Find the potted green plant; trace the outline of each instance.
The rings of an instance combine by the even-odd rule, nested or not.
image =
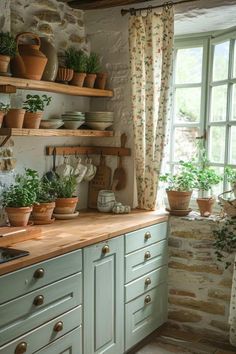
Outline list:
[[[236,197],[236,167],[234,170],[232,167],[228,166],[226,166],[225,171],[225,175],[228,183],[229,182],[231,184],[231,188],[233,192],[235,197]]]
[[[84,86],[86,87],[93,88],[96,78],[97,74],[100,70],[100,62],[98,54],[94,53],[92,53],[87,57],[86,72],[87,74],[84,81]]]
[[[76,49],[72,47],[65,51],[65,63],[67,68],[73,69],[73,72],[74,70],[72,81],[71,79],[70,84],[81,87],[83,86],[84,80],[86,76],[87,60],[87,55],[81,50],[76,50]]]
[[[1,128],[3,121],[4,116],[5,116],[8,111],[10,106],[8,105],[10,104],[5,104],[1,102],[0,103],[0,128]]]
[[[8,67],[11,57],[14,57],[16,54],[17,49],[16,42],[15,38],[11,36],[12,35],[8,32],[0,32],[0,74],[2,73],[6,73],[8,69]]]
[[[49,97],[45,94],[40,97],[39,95],[35,95],[27,94],[26,99],[23,103],[23,107],[26,111],[24,119],[23,127],[25,128],[34,129],[38,129],[40,125],[40,122],[42,118],[43,112],[45,108],[45,107],[49,105],[51,101],[51,97]]]
[[[32,209],[33,204],[36,202],[36,189],[38,182],[38,175],[36,170],[26,169],[24,174],[16,176],[15,181],[16,182],[3,192],[3,205],[8,216],[9,220],[11,226],[27,226],[29,219]]]
[[[58,176],[53,178],[51,184],[52,182],[52,187],[56,195],[56,199],[55,201],[56,205],[54,210],[54,214],[73,214],[75,211],[78,201],[78,197],[74,195],[76,191],[77,185],[78,185],[76,176],[73,174],[71,174],[67,176]]]

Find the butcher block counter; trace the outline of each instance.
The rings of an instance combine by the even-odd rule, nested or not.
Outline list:
[[[155,211],[151,212],[147,211],[134,210],[129,214],[112,214],[93,212],[81,212],[78,218],[70,220],[58,220],[52,224],[48,225],[39,226],[37,231],[35,225],[33,234],[31,239],[9,245],[13,248],[29,251],[30,255],[7,262],[0,265],[0,275],[2,275],[50,258],[100,242],[104,241],[123,234],[137,230],[144,227],[163,222],[168,220],[168,216]],[[0,234],[2,228],[0,228]]]

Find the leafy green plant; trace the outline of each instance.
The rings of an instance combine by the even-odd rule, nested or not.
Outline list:
[[[227,166],[226,166],[225,170],[225,174],[226,178],[229,183],[234,183],[232,184],[236,183],[236,169],[231,168],[233,167]]]
[[[196,167],[190,162],[185,162],[181,161],[179,162],[180,166],[178,173],[177,173],[173,175],[169,173],[167,173],[164,175],[160,176],[160,181],[161,181],[168,184],[167,190],[171,190],[184,192],[193,190],[195,188],[196,184]]]
[[[95,53],[91,53],[87,59],[86,72],[89,74],[93,74],[97,73],[101,70],[100,63],[99,55]]]
[[[15,39],[9,32],[0,32],[0,54],[8,56],[13,57],[15,56],[17,51],[17,47]]]
[[[47,96],[48,95],[42,95],[41,97],[38,95],[33,95],[27,94],[26,99],[23,103],[23,109],[24,109],[28,112],[34,113],[38,111],[44,111],[44,108],[50,104],[52,98]]]
[[[235,252],[236,248],[236,220],[230,219],[226,219],[226,221],[222,222],[220,222],[219,226],[217,229],[213,230],[213,234],[215,238],[214,244],[213,245],[215,248],[215,254],[217,258],[217,260],[221,262],[225,261],[225,269],[226,269],[230,266],[232,262],[229,259],[230,255]]]
[[[73,197],[77,187],[78,183],[75,175],[72,174],[68,176],[62,176],[54,177],[51,182],[52,187],[55,193],[57,198],[69,198]]]
[[[76,49],[72,47],[65,51],[65,63],[66,67],[72,69],[77,73],[85,73],[87,68],[87,55],[81,50],[76,50]]]
[[[7,113],[10,108],[10,105],[9,104],[5,104],[1,102],[0,103],[0,111],[6,113]]]
[[[56,194],[51,181],[45,177],[38,181],[38,184],[36,190],[36,203],[38,204],[45,203],[49,203],[55,201],[56,197]]]

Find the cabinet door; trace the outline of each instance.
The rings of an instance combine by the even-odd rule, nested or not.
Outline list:
[[[124,335],[123,333],[124,319],[124,241],[123,236],[88,247],[84,249],[84,354],[120,354],[124,352]]]

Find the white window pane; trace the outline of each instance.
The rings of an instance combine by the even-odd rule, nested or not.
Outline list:
[[[226,84],[221,86],[217,86],[212,88],[211,107],[211,115],[210,120],[213,122],[225,121],[226,120],[227,102],[227,88]]]
[[[233,76],[235,79],[236,75],[236,42],[235,40],[234,47],[234,65]]]
[[[180,49],[177,51],[176,66],[176,77],[175,81],[177,84],[190,83],[201,83],[202,79],[202,67],[203,49],[202,47],[199,47],[195,48]]]
[[[224,189],[224,185],[222,180],[218,185],[216,185],[212,186],[212,195],[214,196],[218,196],[219,194],[223,192]],[[223,176],[224,174],[224,168],[222,167],[211,166],[211,168],[213,168],[215,170],[218,175]]]
[[[180,89],[176,89],[175,96],[175,121],[178,122],[198,122],[200,121],[200,117],[201,95],[201,88],[178,88]]]
[[[180,160],[192,160],[193,157],[196,153],[196,137],[199,136],[199,130],[196,126],[195,128],[179,127],[180,128],[175,128],[174,135],[174,161],[178,162]]]
[[[213,81],[217,81],[224,80],[228,78],[228,74],[229,54],[229,46],[230,42],[228,40],[227,42],[221,43],[214,46],[214,51],[213,70]]]
[[[210,139],[209,154],[209,158],[211,162],[220,163],[224,163],[225,153],[225,127],[219,126],[215,126],[217,127],[211,127],[210,130]]]
[[[230,164],[235,164],[236,166],[236,126],[232,126],[231,128],[230,137],[231,135],[230,151]]]
[[[232,120],[236,120],[236,86],[234,83],[233,88],[232,104]]]

